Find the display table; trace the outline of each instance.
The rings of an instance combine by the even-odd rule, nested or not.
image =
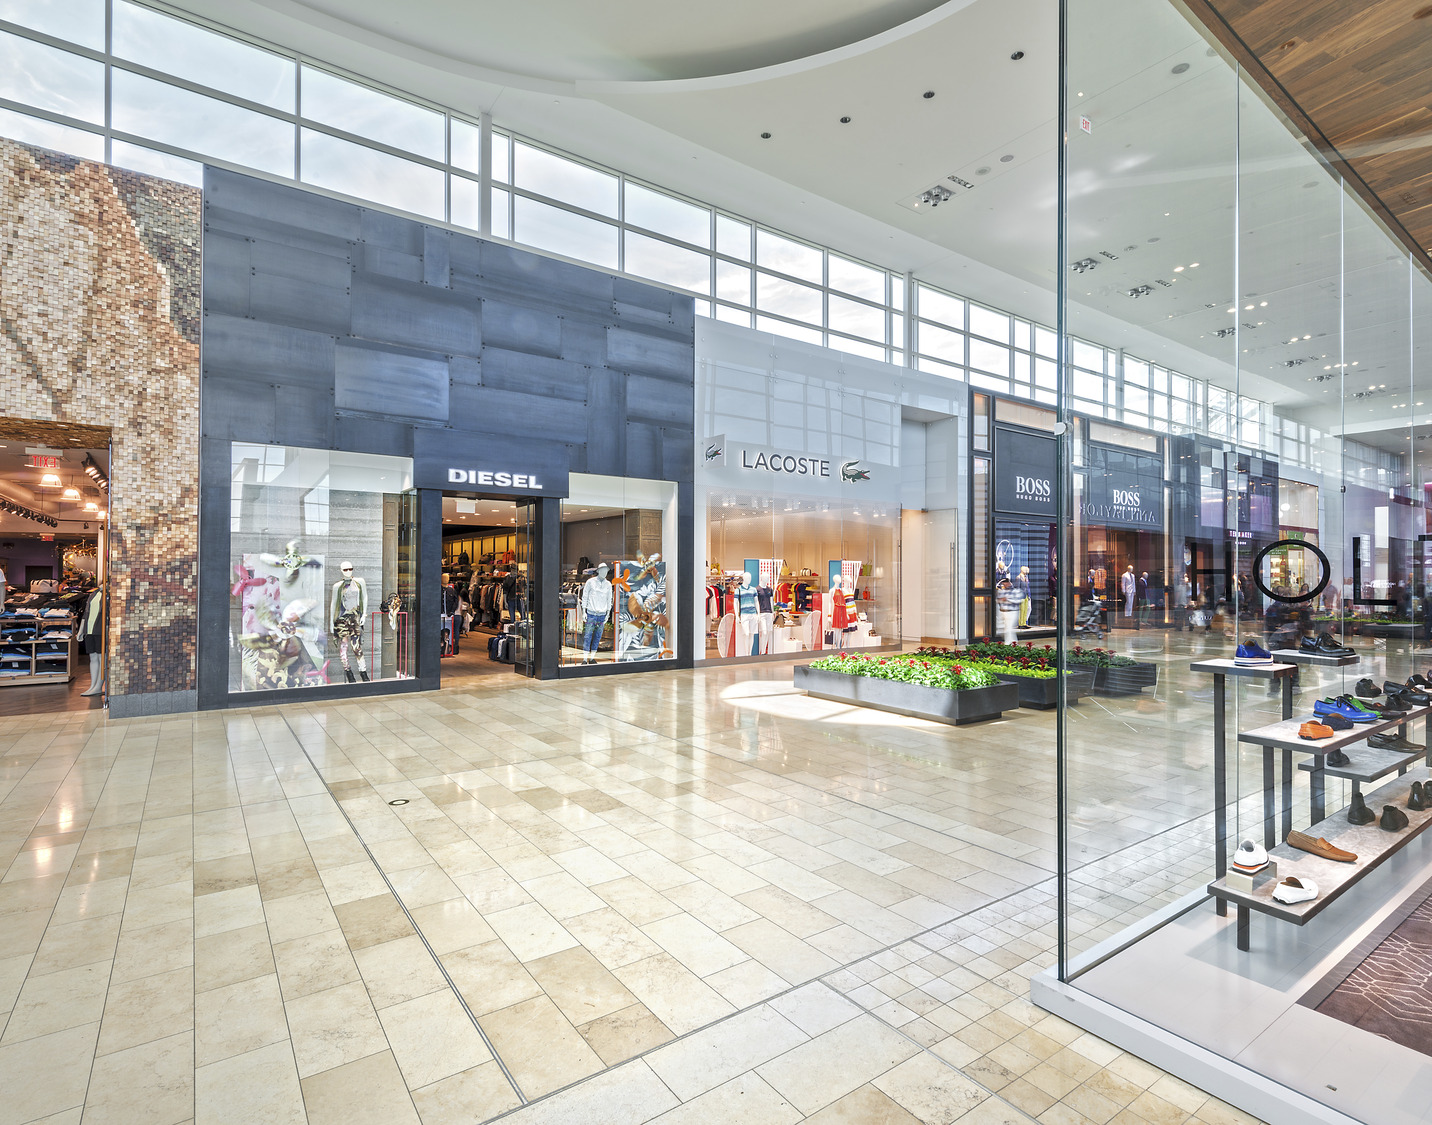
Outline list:
[[[1341,813],[1312,824],[1307,834],[1357,855],[1355,863],[1343,863],[1319,857],[1284,844],[1269,849],[1269,858],[1277,864],[1279,880],[1291,876],[1312,881],[1318,887],[1319,896],[1311,901],[1289,905],[1275,901],[1271,894],[1278,881],[1270,878],[1250,892],[1228,886],[1222,876],[1207,887],[1222,907],[1231,901],[1237,908],[1237,948],[1242,951],[1250,950],[1250,912],[1255,911],[1302,926],[1432,824],[1432,810],[1416,810],[1406,807],[1412,781],[1428,781],[1429,770],[1419,768],[1413,775],[1397,777],[1364,797],[1368,806],[1379,818],[1384,805],[1395,805],[1407,815],[1409,827],[1395,833],[1382,830],[1376,820],[1361,826],[1350,824]]]
[[[1241,665],[1228,657],[1191,662],[1189,670],[1213,674],[1214,787],[1215,845],[1215,876],[1221,880],[1227,873],[1227,797],[1226,754],[1226,677],[1230,675],[1240,678],[1282,680],[1282,716],[1286,720],[1292,717],[1292,682],[1298,670],[1295,664],[1277,663]],[[1269,775],[1269,766],[1265,760],[1265,812],[1271,796],[1272,785]],[[1221,899],[1217,906],[1219,914],[1226,914],[1227,906]]]
[[[1340,656],[1318,653],[1309,653],[1299,649],[1280,649],[1272,651],[1272,655],[1278,662],[1304,664],[1323,667],[1347,667],[1360,663],[1361,657],[1356,653]]]

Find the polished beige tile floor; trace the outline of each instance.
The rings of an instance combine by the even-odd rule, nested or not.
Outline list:
[[[1054,715],[1028,711],[960,730],[810,699],[791,690],[788,664],[540,683],[490,676],[437,694],[109,722],[87,712],[0,721],[0,1123],[387,1122],[676,1122],[1203,1123],[1250,1121],[1245,1115],[1029,1004],[1028,979],[1055,959]],[[1072,948],[1077,952],[1197,886],[1211,868],[1208,682],[1187,672],[1187,654],[1223,642],[1159,636],[1119,639],[1164,666],[1157,693],[1083,701],[1069,723]],[[1256,683],[1230,704],[1230,729],[1274,717],[1277,706]],[[1241,819],[1260,816],[1258,762],[1235,754]],[[1304,698],[1332,676],[1305,672]]]

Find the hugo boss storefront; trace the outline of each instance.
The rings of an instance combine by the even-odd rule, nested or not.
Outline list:
[[[693,562],[693,302],[664,290],[251,177],[206,169],[205,210],[200,576],[199,704],[207,708],[314,697],[375,694],[439,688],[441,644],[458,592],[442,567],[443,497],[512,504],[511,550],[502,561],[504,616],[514,670],[530,676],[589,675],[691,665]],[[589,580],[590,653],[570,611]]]
[[[1054,489],[1056,444],[1054,412],[1028,403],[976,393],[972,395],[973,426],[971,488],[975,525],[971,546],[970,620],[972,636],[995,635],[998,627],[997,604],[1016,605],[1016,636],[1023,640],[1053,636],[1058,585]],[[1105,606],[1098,623],[1112,627],[1162,624],[1166,620],[1167,580],[1163,438],[1156,434],[1078,417],[1074,418],[1074,566],[1069,580],[1076,610],[1098,596]]]

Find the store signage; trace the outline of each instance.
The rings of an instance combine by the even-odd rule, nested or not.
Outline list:
[[[708,465],[725,465],[726,461],[725,454],[725,435],[719,435],[710,439],[705,443],[704,452],[704,463]]]
[[[29,458],[29,467],[45,469],[59,469],[60,461],[58,456],[31,455]]]
[[[1085,447],[1085,460],[1088,467],[1083,483],[1081,513],[1085,526],[1117,526],[1162,531],[1164,488],[1162,461],[1159,457],[1091,442]]]
[[[569,484],[569,457],[565,444],[534,440],[529,442],[505,435],[484,435],[442,428],[414,427],[413,474],[414,487],[489,494],[566,497]]]
[[[1037,515],[1053,518],[1055,511],[1055,438],[996,426],[994,434],[994,508],[1001,512]]]
[[[785,454],[774,451],[751,450],[743,448],[740,452],[739,464],[741,468],[774,473],[782,473],[796,475],[830,477],[830,460]]]

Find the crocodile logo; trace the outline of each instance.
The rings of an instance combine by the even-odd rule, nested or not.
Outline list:
[[[705,455],[705,460],[709,462],[723,456],[724,450],[720,443],[713,443],[706,448]]]
[[[866,481],[870,479],[869,471],[859,468],[861,462],[857,459],[843,462],[840,469],[840,476],[843,481],[852,483],[862,481]]]

